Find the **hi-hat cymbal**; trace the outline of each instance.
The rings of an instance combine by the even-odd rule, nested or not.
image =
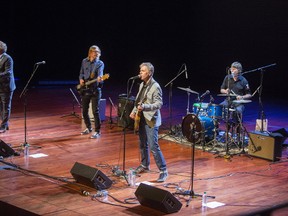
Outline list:
[[[217,94],[217,96],[224,96],[225,97],[232,96],[236,97],[238,95],[234,94],[230,93],[232,94]]]
[[[243,99],[241,100],[233,100],[233,103],[248,103],[253,102],[251,100],[247,100]]]
[[[182,90],[186,91],[190,93],[199,94],[198,92],[194,91],[189,88],[177,87],[178,88]]]

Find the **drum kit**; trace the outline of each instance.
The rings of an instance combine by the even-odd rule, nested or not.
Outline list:
[[[189,88],[178,87],[178,88],[187,92],[188,96],[187,113],[182,122],[182,133],[185,138],[190,142],[195,143],[201,143],[204,151],[204,146],[209,146],[207,145],[212,144],[212,149],[216,146],[224,146],[226,141],[226,145],[228,145],[224,135],[219,135],[219,129],[220,121],[223,121],[227,123],[225,127],[229,126],[227,122],[232,122],[233,118],[236,114],[236,110],[232,108],[226,108],[221,105],[212,103],[215,101],[210,99],[210,103],[205,103],[201,101],[193,104],[193,113],[189,112],[189,93],[199,94],[198,92],[194,91]],[[236,104],[241,103],[250,103],[252,100],[236,100],[232,102]],[[219,94],[216,96],[223,97],[227,97],[230,95],[224,94]],[[236,131],[231,131],[231,133],[236,133],[232,135],[229,137],[232,139],[233,135],[237,136]],[[236,146],[240,148],[238,144],[233,140]],[[242,133],[244,131],[239,132],[237,133]],[[230,96],[234,96],[231,93]],[[226,132],[228,131],[226,127]],[[222,142],[224,138],[224,143]],[[240,135],[238,134],[238,138]]]

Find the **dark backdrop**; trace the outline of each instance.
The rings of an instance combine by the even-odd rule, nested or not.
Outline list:
[[[67,80],[77,81],[81,60],[86,57],[89,46],[96,44],[102,49],[102,59],[105,63],[105,73],[110,73],[110,80],[105,83],[110,87],[119,83],[125,85],[128,78],[138,74],[138,65],[144,61],[151,61],[154,65],[156,70],[155,77],[160,83],[162,87],[177,75],[182,64],[186,63],[190,79],[186,80],[184,74],[178,77],[173,83],[173,89],[178,86],[187,87],[199,92],[203,92],[208,89],[215,94],[219,93],[219,89],[226,72],[226,68],[234,61],[240,61],[243,65],[245,71],[262,67],[277,62],[277,66],[268,68],[263,72],[263,96],[284,97],[284,87],[287,83],[287,74],[285,70],[288,33],[288,0],[197,0],[177,0],[171,1],[143,0],[107,0],[97,1],[85,0],[63,1],[57,0],[29,1],[21,1],[11,0],[1,4],[1,30],[0,39],[6,42],[8,46],[8,52],[15,60],[15,75],[19,80],[19,87],[26,83],[32,72],[34,63],[45,60],[46,64],[40,66],[32,81],[33,85],[42,80],[56,81]],[[244,75],[249,81],[253,91],[260,85],[261,72],[258,71]]]

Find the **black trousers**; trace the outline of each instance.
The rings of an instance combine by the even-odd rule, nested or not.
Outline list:
[[[89,113],[90,100],[92,104],[92,110],[94,118],[95,128],[95,132],[100,132],[101,124],[99,107],[100,105],[100,101],[102,93],[100,88],[99,88],[93,92],[87,92],[82,95],[82,113],[86,127],[88,128],[92,128],[90,117],[88,111]]]
[[[11,92],[0,93],[0,107],[1,123],[0,127],[3,128],[7,128],[9,124],[9,122],[11,111],[11,103],[13,95],[13,91]]]

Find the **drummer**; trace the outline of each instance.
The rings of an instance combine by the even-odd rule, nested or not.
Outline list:
[[[246,103],[246,101],[252,97],[248,82],[245,77],[244,78],[241,74],[242,70],[242,66],[240,62],[233,62],[230,67],[228,75],[226,75],[221,86],[220,92],[223,94],[227,94],[228,97],[221,103],[219,104],[226,108],[230,108],[236,112],[233,116],[233,117],[232,121],[236,123],[236,124],[242,121],[242,115],[244,111],[244,103]]]

